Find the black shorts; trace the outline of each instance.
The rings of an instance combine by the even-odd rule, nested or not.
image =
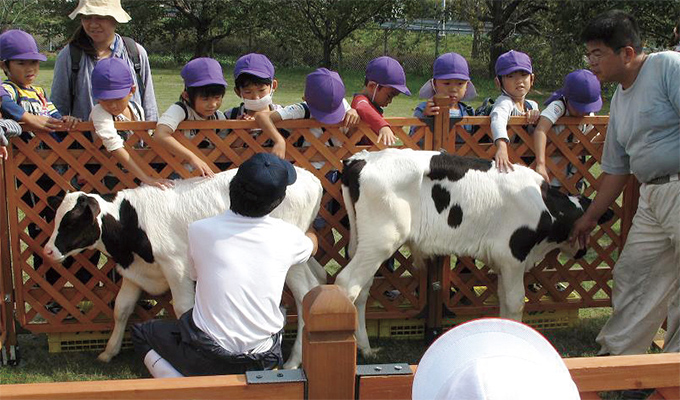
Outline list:
[[[132,325],[132,339],[135,350],[143,359],[152,348],[176,369],[185,376],[207,375],[243,374],[247,371],[273,369],[282,365],[281,343],[283,334],[283,330],[272,335],[273,343],[271,349],[260,353],[238,354],[232,353],[223,348],[193,323],[192,309],[183,314],[178,320],[152,320]]]

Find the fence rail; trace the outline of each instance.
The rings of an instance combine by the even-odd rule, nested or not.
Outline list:
[[[9,159],[3,163],[4,182],[0,222],[2,273],[0,277],[0,295],[10,295],[10,303],[3,303],[1,318],[3,344],[13,344],[15,314],[18,325],[33,332],[104,331],[112,328],[113,301],[120,286],[112,259],[87,251],[60,265],[41,259],[41,251],[53,229],[54,212],[47,204],[47,197],[75,190],[104,193],[137,186],[134,177],[117,164],[98,139],[90,140],[91,123],[81,123],[60,142],[45,134],[39,134],[28,141],[14,140]],[[368,319],[407,318],[428,315],[428,327],[441,327],[443,315],[474,316],[497,314],[498,306],[494,300],[496,278],[487,267],[467,258],[456,261],[443,257],[432,276],[413,267],[407,247],[394,254],[394,267],[383,265],[370,293],[367,311]],[[534,290],[527,290],[527,311],[567,309],[610,305],[611,292],[608,283],[617,253],[622,246],[635,206],[635,193],[632,189],[614,209],[616,216],[613,221],[594,232],[591,252],[582,260],[561,259],[553,252],[527,275],[524,282]],[[287,157],[297,165],[309,169],[321,180],[324,190],[322,204],[343,204],[339,182],[328,180],[329,172],[342,169],[342,160],[359,151],[385,148],[366,124],[344,133],[339,126],[325,126],[313,120],[282,121],[278,126],[287,136]],[[562,118],[559,123],[567,127],[559,133],[549,132],[547,152],[549,172],[561,181],[563,189],[575,194],[577,182],[585,182],[584,195],[592,195],[599,187],[599,164],[608,117]],[[403,148],[441,149],[461,155],[489,158],[493,156],[488,117],[466,117],[459,121],[439,117],[433,120],[410,118],[388,118]],[[180,129],[195,130],[195,136],[174,135],[181,143],[199,155],[216,171],[236,167],[256,152],[269,151],[265,135],[254,135],[255,121],[182,121]],[[167,178],[176,175],[187,178],[198,174],[185,168],[185,163],[160,146],[150,134],[155,122],[115,123],[119,129],[135,131],[125,145],[137,163],[150,175]],[[350,234],[343,221],[346,216],[345,208],[321,207],[320,214],[328,223],[318,233],[322,255],[317,258],[327,269],[329,283],[348,261],[344,253]],[[510,147],[510,158],[517,162],[532,162],[533,142],[522,117],[511,117],[508,127],[515,138]],[[136,306],[132,320],[143,320],[173,313],[169,296],[154,297],[151,309]],[[291,319],[295,318],[294,303],[290,294],[284,293]],[[434,281],[439,283],[442,290],[432,291]],[[427,298],[434,299],[428,310]],[[59,305],[49,310],[46,305]],[[324,131],[317,137],[319,127]],[[569,163],[572,171],[566,174]]]

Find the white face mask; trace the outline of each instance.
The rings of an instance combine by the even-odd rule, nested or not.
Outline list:
[[[256,100],[253,100],[242,98],[244,104],[244,108],[248,110],[257,111],[262,111],[267,109],[272,103],[273,90],[271,90],[270,93],[263,97]]]

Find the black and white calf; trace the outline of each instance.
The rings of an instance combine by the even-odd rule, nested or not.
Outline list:
[[[511,173],[500,173],[489,160],[462,157],[438,152],[388,149],[377,152],[361,152],[345,161],[342,180],[343,197],[350,221],[350,263],[339,273],[335,282],[346,290],[358,309],[359,323],[357,338],[360,349],[368,356],[371,352],[365,326],[365,308],[369,290],[379,265],[404,244],[408,244],[417,266],[423,266],[425,258],[438,255],[470,256],[486,263],[499,276],[500,315],[521,321],[524,303],[523,275],[550,251],[557,248],[574,257],[582,256],[585,251],[571,246],[567,240],[572,226],[591,202],[586,198],[565,195],[547,185],[539,174],[527,167],[516,165]],[[614,215],[610,210],[600,224]]]
[[[194,178],[176,182],[174,188],[163,190],[146,186],[121,191],[110,198],[78,192],[68,194],[62,199],[51,199],[51,206],[56,209],[55,229],[43,251],[46,257],[58,262],[85,249],[96,249],[116,260],[117,269],[123,278],[121,287],[115,301],[114,315],[115,325],[105,350],[97,358],[107,362],[120,351],[125,327],[142,290],[154,295],[162,294],[170,288],[175,313],[178,317],[194,306],[194,282],[189,278],[188,226],[191,222],[213,216],[223,212],[229,208],[229,184],[237,170],[233,169],[218,174],[213,178]],[[307,170],[297,168],[297,181],[287,191],[285,199],[271,214],[293,224],[305,231],[310,227],[319,209],[323,189],[318,179]],[[322,267],[312,258],[307,263],[294,266],[289,270],[286,282],[294,296],[299,311],[304,294],[314,287],[325,282],[326,274]],[[299,323],[297,340],[286,367],[297,367],[301,361],[301,332],[303,324]]]

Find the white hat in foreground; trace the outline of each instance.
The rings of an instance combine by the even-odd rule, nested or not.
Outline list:
[[[69,18],[74,19],[80,14],[85,15],[96,15],[113,17],[118,23],[126,23],[132,19],[122,7],[120,0],[79,0],[79,4],[73,12],[69,14]]]
[[[569,400],[580,399],[578,390],[560,356],[550,343],[538,332],[524,324],[511,320],[496,318],[484,318],[464,323],[448,331],[433,343],[420,360],[414,379],[411,397],[415,400],[451,399],[462,400]]]

